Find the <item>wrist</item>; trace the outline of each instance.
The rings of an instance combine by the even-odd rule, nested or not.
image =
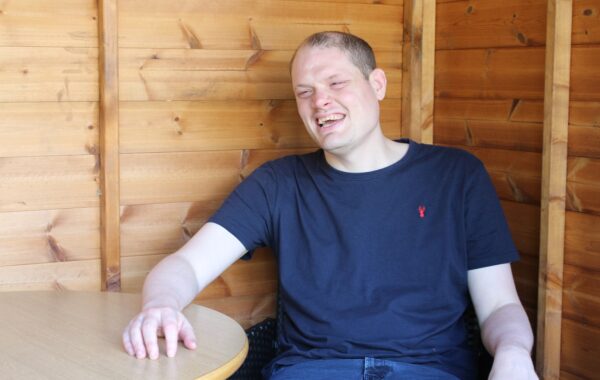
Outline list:
[[[142,310],[146,310],[154,308],[170,308],[179,311],[181,310],[179,303],[174,297],[170,296],[156,296],[148,299],[144,299]]]

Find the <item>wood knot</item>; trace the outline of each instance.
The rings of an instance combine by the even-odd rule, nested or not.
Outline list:
[[[96,155],[98,154],[98,150],[96,146],[94,145],[86,145],[85,148],[87,152],[91,155]]]
[[[474,11],[474,7],[471,5],[469,5],[466,10],[467,15],[468,14],[472,14]]]
[[[55,262],[63,262],[67,261],[66,253],[63,249],[58,243],[52,236],[47,236],[47,240],[48,246],[50,249],[50,253]]]
[[[583,11],[583,15],[585,16],[589,16],[593,15],[593,10],[591,9],[586,9]]]
[[[282,100],[276,99],[271,99],[268,104],[270,108],[274,109],[275,108],[279,107],[283,103]]]
[[[93,130],[94,129],[94,125],[91,124],[87,126],[88,131],[89,130]]]

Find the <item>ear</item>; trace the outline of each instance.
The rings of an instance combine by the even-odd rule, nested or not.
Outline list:
[[[386,94],[387,80],[386,76],[383,70],[376,67],[369,75],[369,81],[371,86],[375,92],[378,100],[383,100]]]

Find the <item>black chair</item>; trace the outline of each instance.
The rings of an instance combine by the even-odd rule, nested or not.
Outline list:
[[[267,364],[277,355],[277,320],[272,318],[268,318],[263,321],[249,328],[246,332],[249,343],[249,349],[247,357],[241,367],[228,379],[233,380],[262,380],[261,370]],[[492,365],[493,359],[485,349],[481,340],[479,326],[476,315],[472,306],[465,311],[465,322],[468,334],[468,343],[475,351],[478,357],[478,379],[483,380],[487,379]]]

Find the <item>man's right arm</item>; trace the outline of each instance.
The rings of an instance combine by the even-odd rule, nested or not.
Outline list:
[[[133,318],[123,333],[123,344],[126,351],[131,355],[141,358],[148,357],[155,359],[159,356],[157,336],[165,336],[167,356],[175,356],[178,340],[182,340],[185,347],[193,350],[196,346],[194,332],[181,311],[186,306],[194,299],[196,295],[246,252],[245,248],[239,240],[220,225],[213,223],[207,223],[180,249],[157,264],[146,278],[143,289],[143,310]]]

